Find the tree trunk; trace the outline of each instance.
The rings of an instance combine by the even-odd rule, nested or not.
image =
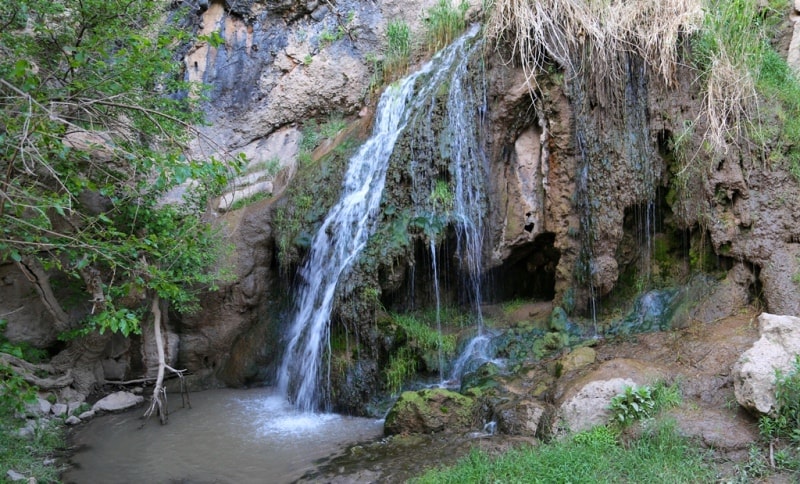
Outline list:
[[[151,403],[144,415],[145,419],[151,417],[155,411],[158,413],[160,421],[162,425],[167,423],[168,410],[166,390],[164,386],[164,380],[166,369],[175,374],[181,379],[182,398],[184,397],[183,372],[186,370],[177,370],[166,364],[163,334],[161,328],[161,324],[162,314],[160,306],[161,301],[159,295],[154,295],[151,307],[154,320],[153,324],[158,362],[158,368],[156,380],[153,390]],[[184,406],[188,401],[188,393],[183,400]]]

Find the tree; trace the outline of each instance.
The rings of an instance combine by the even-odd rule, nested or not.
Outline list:
[[[20,0],[0,3],[0,261],[13,261],[35,286],[45,307],[53,316],[58,330],[73,338],[67,348],[51,360],[52,373],[71,372],[52,380],[61,386],[67,381],[85,394],[95,382],[85,366],[103,350],[110,332],[139,333],[150,305],[156,337],[160,342],[161,300],[181,311],[192,310],[199,286],[212,283],[220,276],[213,268],[221,245],[212,227],[200,218],[207,199],[225,185],[230,167],[217,160],[194,160],[187,156],[186,144],[192,133],[191,126],[203,121],[197,106],[198,88],[180,80],[181,65],[172,50],[189,36],[165,23],[167,2],[154,0]],[[79,284],[89,294],[85,317],[75,316],[57,296],[52,283],[53,277]],[[190,195],[178,204],[164,203],[164,197],[172,188],[191,181]],[[161,408],[163,365],[154,392],[152,409]],[[32,379],[34,372],[8,357],[1,361]]]

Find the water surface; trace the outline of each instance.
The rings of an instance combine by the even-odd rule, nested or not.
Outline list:
[[[297,412],[284,399],[273,394],[270,389],[235,390],[225,389],[190,394],[192,408],[181,408],[179,395],[170,395],[170,422],[162,427],[155,417],[145,422],[141,418],[143,408],[122,413],[98,417],[78,428],[71,439],[76,452],[72,459],[74,467],[63,475],[65,483],[235,483],[276,483],[291,482],[316,467],[314,463],[340,453],[347,444],[376,438],[383,433],[383,420],[348,417],[332,414],[305,414]]]

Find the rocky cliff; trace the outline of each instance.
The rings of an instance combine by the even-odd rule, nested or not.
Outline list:
[[[530,73],[509,60],[509,44],[489,42],[469,67],[485,88],[484,148],[487,155],[485,237],[483,279],[488,302],[530,299],[551,302],[588,327],[629,303],[640,290],[685,284],[694,272],[706,271],[726,280],[732,303],[702,317],[719,318],[753,301],[778,314],[800,314],[800,289],[795,281],[800,270],[800,228],[794,221],[800,207],[798,179],[778,156],[782,146],[731,145],[721,150],[709,150],[704,137],[703,92],[689,61],[692,52],[686,35],[680,51],[683,61],[670,82],[638,56],[625,54],[619,86],[621,101],[611,105],[587,79],[578,79],[551,58],[531,90]],[[235,249],[225,262],[237,278],[204,298],[200,313],[173,319],[179,366],[189,368],[199,386],[271,382],[270,369],[280,353],[280,336],[296,267],[316,227],[336,194],[347,152],[367,131],[383,81],[379,67],[386,58],[388,22],[403,20],[421,45],[427,12],[436,2],[425,0],[338,1],[259,0],[186,2],[177,19],[200,36],[201,41],[182,50],[186,78],[206,84],[208,124],[192,145],[195,157],[247,157],[245,172],[209,211],[229,236]],[[411,230],[394,251],[375,252],[359,264],[339,291],[332,331],[356,336],[358,356],[348,356],[339,384],[337,408],[359,412],[382,384],[379,370],[397,343],[379,322],[384,311],[399,311],[431,303],[430,262],[423,232]],[[28,307],[9,319],[8,335],[46,346],[55,340],[45,321],[23,298],[2,304],[2,313]],[[402,208],[396,200],[421,198],[404,175],[390,170],[384,207]],[[444,286],[444,299],[458,305],[464,288],[456,282]],[[438,240],[442,258],[452,254],[453,238],[444,227]],[[308,145],[309,133],[336,122],[342,126]],[[458,281],[457,264],[445,262],[443,280]],[[33,318],[42,321],[41,330],[17,334]],[[476,1],[466,14],[478,22],[485,14]],[[435,149],[422,161],[439,174]],[[410,58],[411,70],[424,54],[421,48]]]

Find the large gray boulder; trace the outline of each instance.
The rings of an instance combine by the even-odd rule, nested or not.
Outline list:
[[[117,411],[126,409],[135,406],[143,401],[143,397],[129,392],[121,391],[110,394],[97,402],[96,402],[92,408],[93,411]]]
[[[775,409],[775,385],[776,369],[785,372],[789,371],[795,358],[800,352],[800,318],[763,313],[758,317],[760,337],[739,359],[733,366],[734,389],[736,398],[739,404],[750,411],[767,414]]]

